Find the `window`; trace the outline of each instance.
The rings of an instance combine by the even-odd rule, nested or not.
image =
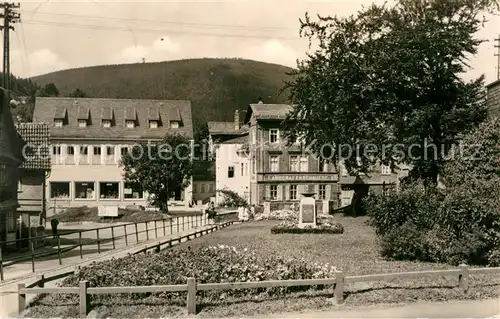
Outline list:
[[[75,198],[78,199],[95,199],[95,183],[93,182],[75,182]]]
[[[318,192],[319,190],[319,192],[318,196],[320,200],[325,200],[326,198],[326,185],[319,185]]]
[[[290,200],[296,200],[297,198],[297,185],[290,185],[290,187],[289,196]]]
[[[158,128],[158,122],[154,120],[153,121],[149,121],[149,127],[153,129]]]
[[[114,155],[115,151],[115,147],[111,146],[107,146],[106,149],[106,153],[109,157],[110,156]]]
[[[248,163],[245,163],[244,166],[244,176],[248,176]]]
[[[235,170],[234,166],[229,166],[228,169],[228,178],[233,178],[234,176]]]
[[[61,153],[61,147],[58,145],[54,146],[53,147],[53,155],[60,155]]]
[[[289,168],[290,172],[298,172],[300,170],[299,161],[299,157],[297,156],[290,156],[289,161]]]
[[[381,166],[381,174],[384,175],[391,175],[392,172],[391,167],[383,164]]]
[[[86,146],[81,146],[80,149],[80,154],[85,155],[89,154],[88,153],[88,147]]]
[[[9,173],[7,165],[3,164],[0,164],[0,185],[4,186],[7,185],[7,184],[9,180]]]
[[[62,127],[63,125],[63,120],[61,119],[56,119],[54,123],[55,127]]]
[[[270,161],[270,171],[273,172],[279,172],[279,157],[277,156],[271,156],[269,157]]]
[[[67,150],[67,155],[74,155],[75,153],[74,147],[72,146],[67,146],[66,152]]]
[[[101,155],[101,147],[97,146],[95,146],[94,145],[93,150],[94,155]]]
[[[303,172],[308,172],[308,157],[306,156],[301,156],[300,159],[300,171]]]
[[[241,168],[241,176],[244,176],[244,163],[242,163],[240,164]]]
[[[270,185],[270,200],[277,200],[278,198],[278,186],[276,185]]]
[[[328,172],[328,165],[329,161],[324,159],[321,157],[319,157],[318,160],[318,171],[321,172]]]
[[[102,126],[105,128],[110,128],[111,126],[111,120],[102,120]]]
[[[127,154],[128,151],[128,147],[121,147],[120,152],[122,156],[126,154]]]
[[[179,122],[177,121],[172,121],[171,123],[170,121],[171,127],[172,129],[176,129],[179,128]]]
[[[99,185],[99,198],[102,199],[119,199],[119,183],[117,182],[100,182]]]
[[[257,165],[255,159],[252,161],[251,174],[255,174],[257,170]]]
[[[82,128],[87,126],[87,120],[78,120],[78,127]]]
[[[50,182],[50,198],[53,199],[69,199],[70,197],[70,183],[68,182]]]
[[[269,138],[270,143],[278,143],[279,141],[279,130],[277,129],[271,129],[269,132],[270,136],[270,140]]]
[[[129,128],[134,128],[135,126],[135,122],[131,120],[127,120],[126,123],[126,127]]]
[[[144,197],[144,192],[141,186],[141,185],[133,183],[124,183],[124,198],[127,199],[143,199]]]
[[[385,186],[384,184],[382,192],[383,194],[383,196],[390,196],[391,192],[391,187]]]
[[[342,198],[351,198],[352,196],[352,191],[350,190],[342,190]]]

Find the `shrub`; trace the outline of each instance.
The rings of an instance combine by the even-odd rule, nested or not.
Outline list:
[[[221,190],[217,190],[217,192],[221,193],[224,197],[223,201],[220,204],[220,206],[225,207],[244,207],[248,206],[248,202],[237,193],[231,190],[227,189],[223,189]]]
[[[278,210],[270,211],[269,213],[265,213],[263,210],[261,213],[256,213],[255,220],[283,220],[294,221],[298,221],[299,213],[299,211],[297,210],[281,209],[283,210]]]
[[[91,287],[117,286],[139,286],[185,284],[188,277],[195,277],[199,283],[237,282],[315,278],[333,278],[335,274],[335,268],[329,265],[309,264],[303,260],[291,258],[283,258],[274,255],[268,256],[258,256],[252,251],[245,249],[241,250],[228,246],[221,245],[210,247],[202,247],[194,249],[172,249],[149,255],[136,255],[100,262],[95,262],[81,269],[79,273],[66,278],[60,285],[65,286],[77,287],[79,281],[88,280]],[[234,289],[222,292],[218,291],[198,291],[199,296],[209,301],[217,301],[231,297],[241,297],[264,294],[275,295],[281,295],[295,291],[312,289],[321,289],[326,287],[305,287],[261,288],[257,289]],[[36,298],[35,305],[40,303],[61,305],[70,302],[78,302],[78,295],[47,295]],[[122,295],[96,295],[92,297],[94,302],[109,300],[116,301],[120,300],[143,299],[152,294],[124,294]],[[177,305],[185,305],[185,293],[164,293],[156,294]]]
[[[301,234],[305,233],[324,234],[341,234],[345,231],[342,225],[334,220],[332,216],[317,216],[317,226],[308,225],[302,228],[298,227],[298,220],[290,221],[285,221],[271,228],[271,233],[276,234],[286,233]]]

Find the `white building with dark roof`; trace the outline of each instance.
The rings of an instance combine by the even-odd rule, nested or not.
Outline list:
[[[121,155],[128,151],[136,143],[140,141],[160,142],[166,134],[175,133],[182,135],[192,141],[193,133],[191,106],[190,101],[172,100],[146,100],[83,98],[51,98],[37,97],[33,122],[48,124],[50,131],[52,171],[47,181],[48,206],[55,209],[72,206],[95,206],[116,205],[121,207],[129,205],[148,205],[148,194],[138,185],[130,185],[123,180],[123,170],[119,166]],[[192,183],[186,188],[173,191],[170,203],[185,206],[192,200]]]

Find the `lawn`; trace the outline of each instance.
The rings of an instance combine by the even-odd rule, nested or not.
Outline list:
[[[226,245],[235,246],[238,250],[246,248],[255,251],[255,256],[267,256],[289,258],[308,264],[330,264],[344,271],[346,276],[382,273],[455,268],[450,265],[415,262],[387,261],[379,256],[374,231],[366,224],[366,218],[336,217],[344,227],[344,234],[319,235],[311,234],[271,234],[270,229],[277,221],[261,221],[238,224],[173,248],[173,252],[184,252],[208,246]],[[470,290],[464,294],[458,287],[458,278],[454,277],[424,278],[416,280],[396,280],[381,282],[348,284],[345,289],[345,307],[353,307],[367,305],[405,304],[417,301],[440,301],[466,299],[484,299],[498,296],[500,281],[499,275],[477,275],[470,278]],[[285,296],[253,296],[234,298],[223,298],[219,301],[200,299],[199,315],[205,317],[237,316],[321,309],[335,309],[332,289],[292,293]],[[183,304],[172,305],[167,298],[153,297],[133,302],[120,300],[112,298],[107,302],[100,302],[95,309],[109,317],[174,317],[186,315]],[[54,299],[48,298],[41,300],[39,305],[32,308],[27,315],[32,317],[65,316],[77,315],[77,304],[71,303],[55,312]],[[197,266],[194,262],[188,268]]]

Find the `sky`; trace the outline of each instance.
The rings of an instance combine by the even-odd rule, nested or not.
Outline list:
[[[236,57],[280,64],[294,67],[297,59],[303,59],[308,49],[308,40],[299,37],[299,20],[307,10],[313,17],[317,14],[347,16],[355,13],[364,6],[371,5],[372,0],[284,0],[168,1],[89,1],[35,1],[21,1],[21,23],[15,24],[15,31],[11,33],[11,72],[17,76],[29,77],[64,69],[96,65],[160,61],[207,57],[230,58]],[[480,46],[478,54],[470,60],[471,69],[465,78],[470,78],[485,74],[487,83],[497,80],[497,60],[494,40],[500,32],[500,16],[488,16],[489,20],[477,36],[488,41]],[[374,1],[380,4],[384,1]]]

